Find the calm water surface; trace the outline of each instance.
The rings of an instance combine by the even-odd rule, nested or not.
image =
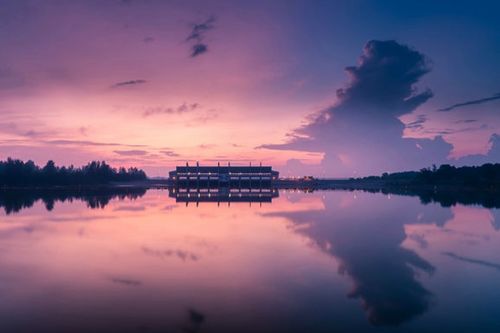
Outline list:
[[[306,193],[283,192],[270,203],[204,203],[178,203],[161,189],[128,195],[57,196],[44,194],[18,195],[0,199],[2,207],[0,229],[0,332],[500,332],[500,210],[474,206],[442,207],[436,203],[423,205],[417,197],[338,191]]]

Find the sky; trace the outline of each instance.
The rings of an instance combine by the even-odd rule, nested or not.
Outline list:
[[[151,176],[165,176],[172,167],[186,162],[247,164],[251,162],[272,165],[284,176],[352,177],[404,170],[416,170],[436,164],[472,165],[500,161],[500,26],[498,1],[179,1],[131,0],[0,0],[0,158],[30,159],[42,165],[52,159],[58,164],[80,166],[91,160],[105,160],[114,166],[141,167]]]

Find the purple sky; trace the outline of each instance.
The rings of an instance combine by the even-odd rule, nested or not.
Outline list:
[[[81,165],[91,159],[104,159],[114,165],[143,167],[151,176],[164,175],[174,165],[198,160],[204,164],[230,160],[234,163],[262,162],[276,166],[284,176],[310,174],[321,176],[343,177],[419,168],[441,163],[472,164],[500,161],[500,25],[497,15],[500,5],[495,1],[476,2],[468,1],[424,1],[404,3],[400,1],[254,1],[112,1],[0,0],[0,158],[32,159],[41,164],[52,158],[56,163]]]

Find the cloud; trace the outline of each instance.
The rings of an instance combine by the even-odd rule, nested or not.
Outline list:
[[[171,150],[163,150],[159,152],[169,157],[179,157],[180,155]]]
[[[480,265],[487,267],[493,268],[499,270],[500,270],[500,264],[496,263],[494,263],[478,259],[470,258],[461,256],[451,252],[443,252],[443,255],[465,262]]]
[[[136,80],[132,80],[120,82],[113,84],[112,87],[115,88],[126,86],[131,86],[143,84],[147,83],[147,80],[137,79]]]
[[[173,114],[182,114],[191,112],[201,107],[199,103],[192,103],[190,104],[184,103],[176,107],[164,107],[160,106],[156,107],[150,107],[146,109],[143,113],[143,117],[148,117],[153,115],[166,114],[168,115]]]
[[[201,149],[211,149],[216,147],[216,145],[214,144],[199,144],[197,147]]]
[[[138,280],[127,279],[127,278],[114,277],[109,280],[114,283],[132,287],[136,287],[142,285],[142,282]]]
[[[475,131],[480,131],[488,129],[490,127],[486,124],[482,124],[482,125],[474,127],[454,128],[435,129],[431,128],[422,130],[421,133],[440,135],[446,135],[460,133]]]
[[[421,129],[423,128],[423,124],[427,121],[427,116],[425,115],[419,115],[416,120],[407,124],[406,123],[406,128],[415,129]]]
[[[192,46],[192,50],[191,57],[195,57],[208,51],[208,49],[207,45],[199,43]]]
[[[41,131],[33,129],[26,128],[19,125],[13,122],[7,122],[5,123],[0,123],[0,133],[3,133],[17,136],[22,137],[29,139],[40,139],[45,137],[49,137],[59,134],[55,131]]]
[[[63,145],[86,146],[107,146],[128,147],[146,147],[146,145],[132,144],[124,144],[109,142],[111,143],[105,142],[98,142],[86,140],[74,140],[59,139],[55,140],[50,140],[44,141],[42,142],[46,144],[59,145]]]
[[[319,174],[321,173],[321,167],[316,164],[308,164],[299,159],[292,158],[287,160],[285,164],[280,170],[283,176],[299,176]]]
[[[189,122],[188,125],[191,126],[199,124],[204,124],[211,120],[218,118],[219,114],[220,113],[216,110],[214,109],[210,109],[205,112],[200,114]]]
[[[146,43],[152,43],[155,39],[152,37],[148,36],[148,37],[143,38],[143,42]]]
[[[392,40],[386,41],[371,40],[366,44],[357,66],[351,66],[346,68],[349,79],[344,88],[338,89],[336,93],[337,100],[336,104],[307,117],[304,125],[289,133],[287,142],[280,144],[266,144],[258,148],[319,152],[326,153],[321,165],[327,172],[342,176],[364,175],[408,168],[412,169],[445,162],[452,147],[439,136],[432,139],[422,139],[402,138],[405,125],[399,118],[410,113],[433,96],[429,88],[419,92],[416,85],[422,77],[430,71],[429,61],[425,55],[407,46]],[[408,125],[418,129],[426,120],[426,116],[421,116],[414,122]]]
[[[460,124],[472,123],[480,121],[477,119],[463,119],[461,120],[457,120],[453,123]]]
[[[478,154],[465,156],[458,159],[455,164],[460,165],[481,165],[485,163],[500,162],[500,135],[496,134],[492,134],[489,140],[489,143],[491,147],[487,153],[488,154]]]
[[[144,156],[148,154],[148,152],[144,150],[114,150],[113,152],[119,155],[124,156]]]
[[[163,260],[169,257],[176,257],[184,262],[189,261],[196,261],[201,258],[196,254],[185,250],[177,249],[172,249],[162,250],[152,249],[148,247],[143,247],[142,249],[144,254],[162,259]]]
[[[206,33],[214,28],[214,24],[216,20],[214,16],[211,16],[204,21],[200,23],[194,24],[192,25],[192,29],[189,35],[186,39],[186,42],[192,42],[191,51],[191,57],[195,57],[205,53],[208,51],[208,46],[205,41],[205,37]]]
[[[489,97],[473,100],[455,104],[445,108],[439,109],[437,110],[443,112],[450,111],[457,108],[473,105],[481,104],[489,102],[500,99],[500,93],[498,93],[494,95]]]

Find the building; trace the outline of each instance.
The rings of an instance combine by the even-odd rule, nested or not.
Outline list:
[[[169,179],[172,185],[179,188],[195,189],[204,188],[215,188],[224,187],[244,189],[255,189],[271,187],[274,181],[278,180],[280,174],[276,171],[272,170],[272,167],[259,165],[260,166],[231,166],[229,162],[227,166],[221,166],[219,162],[217,166],[200,166],[198,162],[195,166],[190,166],[187,162],[185,166],[177,166],[176,170],[169,172]]]

